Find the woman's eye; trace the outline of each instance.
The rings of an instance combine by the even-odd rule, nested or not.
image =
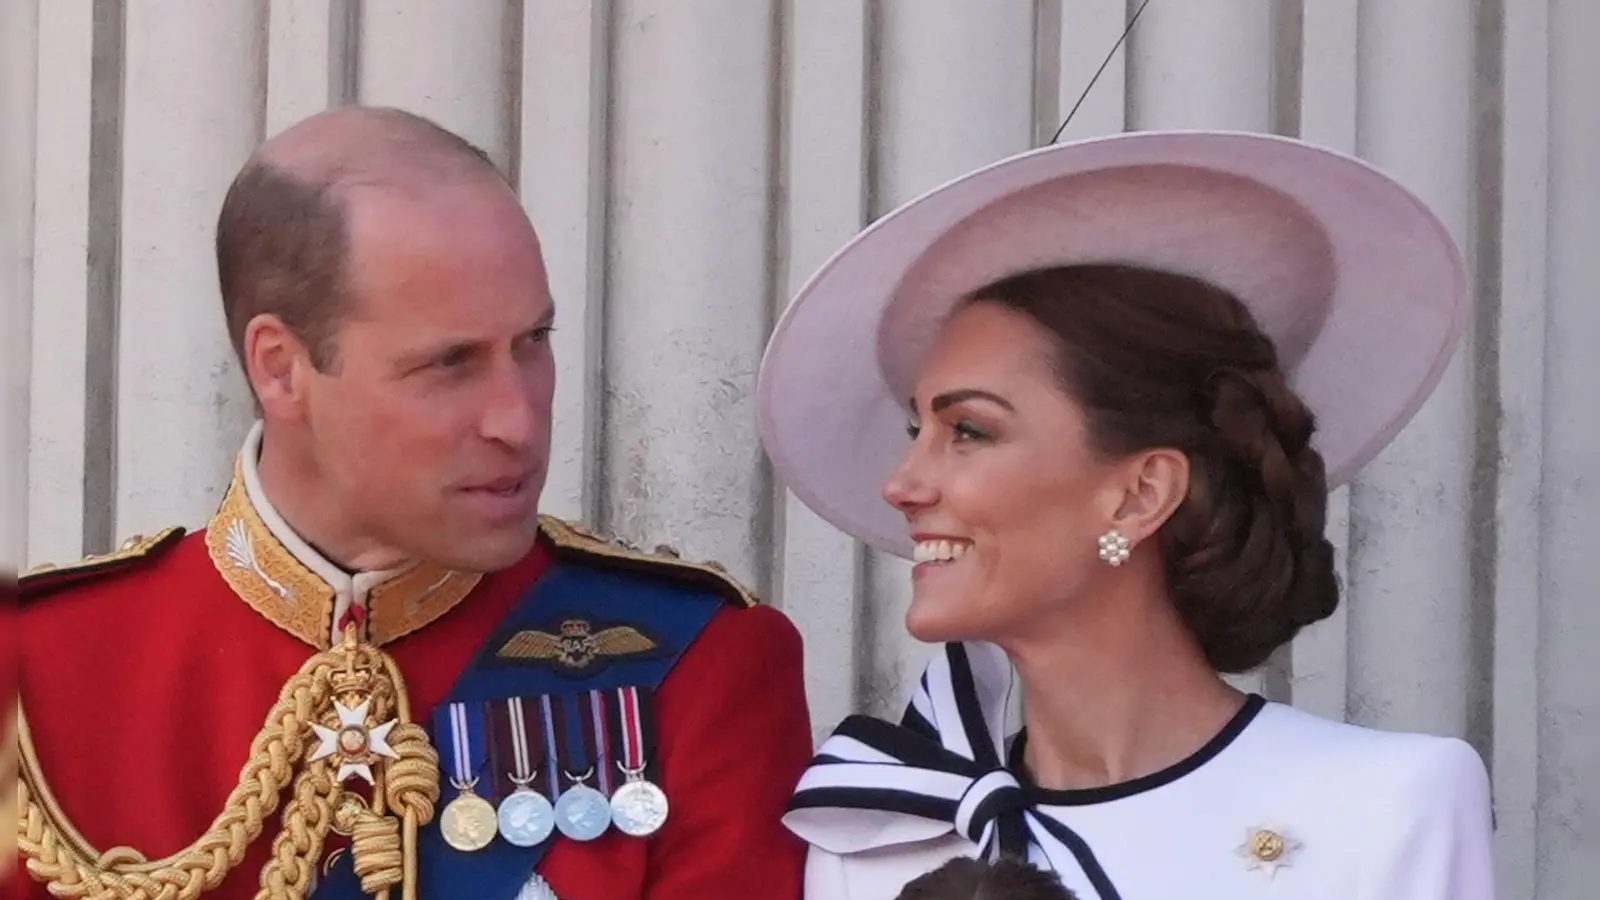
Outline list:
[[[982,429],[968,422],[958,422],[949,429],[953,435],[953,440],[958,443],[969,441],[983,441],[989,439],[989,435]],[[916,440],[921,433],[922,427],[919,423],[911,422],[906,425],[906,433],[909,439]]]
[[[956,424],[954,429],[957,441],[984,440],[989,436],[983,431],[970,423],[965,422],[961,422]]]

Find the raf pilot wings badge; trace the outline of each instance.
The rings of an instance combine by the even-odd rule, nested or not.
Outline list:
[[[496,654],[501,660],[548,664],[570,675],[579,677],[599,671],[615,661],[650,657],[659,649],[660,643],[633,625],[613,623],[599,628],[587,618],[564,617],[554,633],[540,628],[520,629],[503,642]]]

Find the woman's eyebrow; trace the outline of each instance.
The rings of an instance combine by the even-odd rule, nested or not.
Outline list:
[[[930,403],[930,407],[934,412],[938,412],[956,403],[971,400],[987,400],[1009,411],[1015,411],[1013,405],[1004,398],[990,391],[973,388],[967,388],[944,392],[934,397]]]

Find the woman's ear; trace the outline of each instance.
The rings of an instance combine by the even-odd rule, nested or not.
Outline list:
[[[1173,514],[1188,495],[1190,473],[1189,460],[1183,452],[1169,448],[1156,448],[1133,455],[1117,468],[1120,487],[1120,503],[1112,517],[1111,526],[1121,533],[1133,544],[1140,543],[1157,532]]]

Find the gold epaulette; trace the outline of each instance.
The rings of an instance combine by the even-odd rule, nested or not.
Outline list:
[[[18,577],[19,594],[24,601],[37,598],[55,590],[114,572],[126,570],[154,559],[178,543],[187,532],[182,526],[174,526],[149,536],[137,535],[127,540],[116,550],[101,554],[91,554],[73,563],[61,564],[44,563],[31,568]]]
[[[712,590],[732,605],[750,607],[759,605],[759,599],[750,589],[735,578],[716,562],[698,562],[682,559],[673,548],[660,544],[652,554],[618,540],[606,538],[578,524],[548,515],[540,515],[541,527],[559,551],[602,559],[622,568],[678,579]]]

